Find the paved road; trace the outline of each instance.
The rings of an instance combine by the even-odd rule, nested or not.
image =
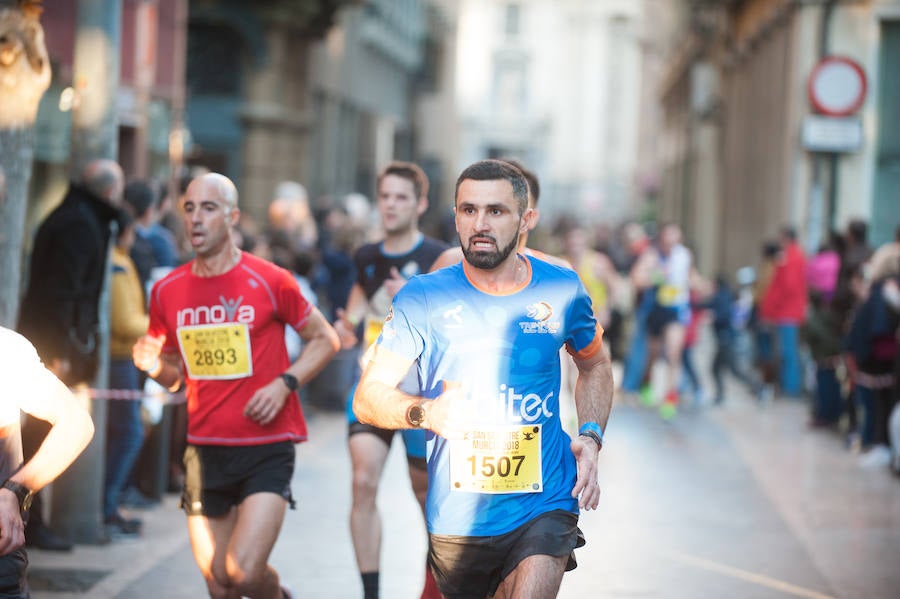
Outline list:
[[[886,472],[861,468],[855,455],[846,452],[833,434],[805,430],[806,410],[798,403],[778,401],[762,409],[736,391],[725,407],[680,413],[673,423],[662,422],[653,411],[619,402],[614,409],[601,458],[601,483],[604,493],[599,511],[582,515],[581,524],[589,544],[578,551],[579,568],[565,577],[560,597],[769,598],[785,597],[900,598],[900,481]],[[311,415],[312,441],[299,448],[294,487],[299,509],[289,514],[271,561],[300,597],[354,599],[362,597],[348,532],[349,470],[342,415],[319,413]],[[162,506],[144,514],[146,530],[144,539],[101,547],[80,546],[68,556],[32,551],[32,565],[44,580],[51,569],[101,578],[82,593],[35,590],[34,599],[61,599],[71,597],[141,599],[205,597],[205,587],[193,563],[183,522],[173,496]],[[388,599],[416,598],[421,585],[425,547],[424,529],[405,475],[405,462],[398,445],[391,454],[379,500],[384,517],[382,596]]]

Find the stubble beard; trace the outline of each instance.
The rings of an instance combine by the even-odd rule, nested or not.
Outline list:
[[[507,258],[518,246],[518,236],[514,236],[510,242],[505,246],[496,251],[490,252],[477,251],[463,245],[461,238],[460,243],[465,259],[468,263],[477,268],[484,270],[493,270],[503,263]]]

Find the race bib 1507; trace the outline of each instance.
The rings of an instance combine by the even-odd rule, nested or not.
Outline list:
[[[187,326],[179,327],[177,331],[179,343],[184,363],[191,378],[196,380],[223,379],[233,379],[246,377],[252,375],[252,358],[248,326],[241,323],[218,324]]]
[[[542,472],[541,425],[533,425],[492,428],[467,432],[464,438],[450,441],[450,478],[451,490],[482,493],[530,493],[541,492],[543,487]]]

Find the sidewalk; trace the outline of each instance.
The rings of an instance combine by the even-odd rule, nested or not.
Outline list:
[[[778,400],[762,409],[734,384],[724,407],[681,412],[672,423],[663,422],[655,411],[618,403],[614,408],[601,457],[601,503],[599,511],[582,514],[580,525],[589,543],[576,552],[580,567],[566,575],[559,597],[765,598],[788,597],[894,598],[900,595],[900,482],[886,471],[864,469],[833,433],[806,430],[806,405]],[[299,446],[294,488],[299,508],[288,514],[271,562],[300,597],[356,599],[362,596],[347,525],[350,496],[350,474],[343,414],[310,413],[311,442]],[[35,588],[34,599],[59,599],[75,597],[139,599],[205,597],[205,587],[191,556],[184,519],[172,495],[160,507],[143,513],[146,530],[143,539],[100,547],[78,546],[70,555],[31,551],[32,567],[38,574],[60,568],[69,580],[75,570],[100,579],[85,591],[55,592]],[[426,540],[422,522],[408,482],[401,446],[391,452],[379,498],[383,519],[382,598],[395,599],[417,598],[421,587]]]
[[[302,597],[357,598],[362,594],[348,527],[350,496],[350,469],[346,443],[346,424],[343,413],[308,413],[311,441],[299,446],[293,486],[298,509],[288,512],[271,560],[285,582]],[[91,573],[102,578],[89,590],[61,592],[33,588],[33,599],[66,599],[76,597],[138,599],[187,599],[207,596],[205,584],[194,562],[187,535],[184,515],[178,507],[178,497],[171,495],[156,509],[134,513],[144,518],[144,534],[139,540],[121,541],[102,547],[77,546],[70,554],[30,550],[31,568],[42,576],[48,570],[63,570],[56,579],[89,579]],[[390,453],[379,497],[384,527],[382,597],[414,597],[421,588],[424,571],[426,541],[423,521],[409,485],[402,443]],[[72,571],[89,572],[74,575]]]

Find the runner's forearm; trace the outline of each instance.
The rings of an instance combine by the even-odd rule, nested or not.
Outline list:
[[[53,399],[54,410],[52,414],[44,414],[53,425],[37,452],[23,467],[10,478],[33,491],[37,491],[51,482],[71,464],[87,445],[93,436],[94,428],[90,415],[87,410],[80,406],[67,387],[57,380],[54,385],[53,393],[57,396]]]
[[[158,383],[171,391],[177,390],[180,386],[182,381],[182,372],[179,358],[162,355],[161,354],[157,368],[146,371],[147,375]]]
[[[605,431],[611,409],[614,386],[611,365],[605,348],[600,348],[598,359],[585,362],[576,361],[579,371],[575,387],[574,396],[579,427],[587,422],[596,422]]]
[[[376,380],[368,380],[364,376],[358,385],[353,400],[353,409],[360,422],[387,429],[404,429],[411,428],[406,416],[410,406],[421,401],[420,397],[407,394],[392,386]]]
[[[304,340],[303,348],[299,357],[286,371],[296,377],[299,385],[303,386],[315,377],[333,357],[341,347],[333,330],[331,332],[334,336],[326,334],[317,335]]]

